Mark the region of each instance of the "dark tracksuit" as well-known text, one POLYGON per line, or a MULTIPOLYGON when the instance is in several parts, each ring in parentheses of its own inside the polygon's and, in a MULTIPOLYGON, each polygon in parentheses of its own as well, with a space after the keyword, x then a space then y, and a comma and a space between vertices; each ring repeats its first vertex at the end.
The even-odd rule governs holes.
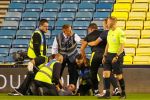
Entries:
POLYGON ((85 37, 84 41, 90 42, 94 41, 98 38, 100 37, 102 40, 97 46, 91 46, 92 55, 90 59, 91 72, 92 76, 92 81, 94 84, 93 83, 93 88, 94 90, 98 90, 98 81, 97 77, 98 69, 100 66, 101 63, 102 65, 103 52, 104 54, 105 47, 107 43, 107 35, 108 31, 101 32, 101 31, 96 30, 92 32, 85 37))

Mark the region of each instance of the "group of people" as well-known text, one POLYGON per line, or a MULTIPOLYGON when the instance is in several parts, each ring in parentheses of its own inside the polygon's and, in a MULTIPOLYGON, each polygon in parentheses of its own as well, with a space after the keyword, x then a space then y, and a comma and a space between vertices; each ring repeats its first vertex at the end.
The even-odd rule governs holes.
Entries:
POLYGON ((117 20, 115 17, 109 17, 103 21, 103 31, 98 31, 98 27, 95 23, 91 23, 88 27, 88 33, 84 39, 81 39, 78 34, 74 33, 71 25, 66 24, 62 26, 62 33, 58 34, 54 39, 52 47, 52 55, 48 57, 46 56, 47 48, 45 34, 48 30, 48 21, 44 19, 40 20, 39 24, 39 28, 35 31, 34 31, 28 47, 28 56, 30 60, 27 67, 28 69, 27 76, 22 84, 13 92, 9 93, 9 95, 25 95, 29 94, 38 95, 89 95, 95 95, 99 98, 110 98, 110 82, 113 86, 113 95, 120 95, 121 98, 126 98, 125 87, 125 83, 123 77, 122 70, 124 51, 123 51, 126 38, 124 33, 121 29, 116 26, 117 20), (100 65, 103 69, 103 80, 104 88, 101 94, 98 87, 99 83, 97 76, 100 65), (69 86, 64 86, 61 81, 61 78, 63 74, 64 69, 67 65, 68 69, 69 75, 69 86), (85 50, 87 46, 91 47, 92 54, 90 60, 86 57, 85 50), (78 90, 76 84, 79 77, 80 83, 78 90), (77 46, 80 42, 81 44, 80 51, 77 46), (119 88, 118 81, 120 85, 121 91, 120 93, 119 88))

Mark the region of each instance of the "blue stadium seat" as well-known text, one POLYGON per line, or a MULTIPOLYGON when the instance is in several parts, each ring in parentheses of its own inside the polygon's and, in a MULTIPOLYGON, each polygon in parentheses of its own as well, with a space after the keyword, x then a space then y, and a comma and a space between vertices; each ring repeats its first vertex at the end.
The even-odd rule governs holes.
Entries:
POLYGON ((9 39, 13 39, 14 38, 16 34, 16 30, 0 30, 0 39, 4 38, 9 39))
POLYGON ((9 48, 0 48, 0 56, 8 56, 9 50, 9 48))
POLYGON ((47 2, 52 3, 61 3, 59 4, 63 3, 63 0, 47 0, 47 2))
POLYGON ((16 38, 19 39, 30 39, 33 31, 31 30, 18 30, 16 34, 16 38))
POLYGON ((23 3, 10 3, 9 6, 8 11, 16 11, 19 12, 17 11, 22 12, 25 10, 25 4, 23 3))
POLYGON ((47 50, 47 56, 49 56, 53 53, 50 51, 52 51, 50 46, 47 50))
POLYGON ((40 20, 41 19, 54 20, 56 20, 57 16, 57 12, 42 12, 40 16, 40 20))
POLYGON ((0 48, 10 48, 11 47, 12 39, 5 38, 1 38, 0 41, 0 48))
POLYGON ((93 16, 93 20, 103 20, 108 17, 110 16, 110 12, 95 12, 93 16))
POLYGON ((73 29, 87 29, 88 25, 89 27, 90 21, 74 21, 73 24, 73 29))
POLYGON ((21 21, 20 24, 19 29, 34 30, 36 27, 36 21, 21 21))
POLYGON ((44 3, 43 10, 44 11, 52 11, 55 12, 53 11, 57 12, 60 11, 60 4, 56 3, 46 3, 45 5, 44 3))
POLYGON ((11 3, 27 3, 27 0, 11 0, 11 3))
POLYGON ((103 29, 103 21, 93 21, 90 23, 96 23, 98 27, 98 29, 103 29))
POLYGON ((72 25, 72 21, 70 21, 58 20, 55 25, 55 29, 62 29, 62 27, 65 23, 66 24, 72 25))
POLYGON ((0 64, 3 64, 4 62, 4 57, 2 56, 0 56, 0 64))
POLYGON ((80 0, 64 0, 64 3, 80 3, 80 0))
POLYGON ((31 20, 35 21, 39 20, 39 12, 24 12, 22 15, 22 20, 30 20, 33 21, 31 20))
POLYGON ((57 20, 72 20, 73 21, 75 17, 75 13, 73 12, 61 12, 59 13, 57 18, 59 19, 57 20))
POLYGON ((96 4, 96 11, 110 11, 111 12, 113 8, 113 3, 98 3, 100 4, 96 4))
POLYGON ((70 3, 69 4, 67 3, 63 3, 61 6, 61 11, 67 11, 76 12, 78 8, 78 4, 74 4, 70 3))
POLYGON ((74 33, 78 34, 81 38, 84 38, 87 34, 87 30, 74 30, 73 29, 74 33))
POLYGON ((14 21, 15 20, 16 21, 21 20, 21 12, 7 12, 6 17, 5 15, 5 20, 10 21, 10 20, 14 21))
POLYGON ((105 2, 108 3, 115 3, 116 0, 99 0, 99 3, 105 2))
POLYGON ((41 4, 45 3, 45 0, 28 0, 29 3, 41 3, 41 4))
POLYGON ((49 23, 49 28, 47 29, 52 30, 53 30, 55 26, 55 21, 48 21, 49 23))
POLYGON ((50 38, 52 39, 48 39, 47 46, 48 44, 48 48, 51 48, 54 40, 54 38, 50 38))
POLYGON ((98 3, 99 0, 80 0, 83 2, 94 3, 98 3))
POLYGON ((75 20, 87 20, 91 21, 92 19, 92 13, 90 12, 77 12, 76 15, 75 20))
POLYGON ((36 11, 41 12, 43 8, 43 4, 40 4, 30 3, 26 5, 26 7, 25 11, 34 11, 32 12, 36 11))
POLYGON ((15 48, 27 48, 28 47, 29 39, 14 39, 12 43, 12 47, 15 48))
POLYGON ((91 11, 91 12, 95 11, 95 4, 84 2, 82 3, 80 3, 79 6, 78 10, 81 11, 91 11))
POLYGON ((52 30, 52 38, 56 38, 54 37, 56 36, 61 33, 62 33, 62 30, 52 30))
POLYGON ((20 22, 16 21, 4 21, 2 25, 1 29, 18 29, 18 23, 20 22))
POLYGON ((8 56, 4 58, 4 63, 11 64, 15 64, 15 61, 12 56, 8 56))

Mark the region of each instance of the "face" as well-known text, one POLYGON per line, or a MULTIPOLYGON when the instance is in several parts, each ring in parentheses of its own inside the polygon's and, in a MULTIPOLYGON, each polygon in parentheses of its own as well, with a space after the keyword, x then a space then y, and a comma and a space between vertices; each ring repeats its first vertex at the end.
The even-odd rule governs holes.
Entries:
POLYGON ((63 29, 63 33, 67 36, 71 36, 72 34, 72 28, 70 26, 69 28, 63 29))
POLYGON ((89 27, 88 29, 88 33, 90 33, 94 30, 93 29, 89 27))
POLYGON ((40 25, 40 29, 45 33, 49 32, 48 31, 48 23, 46 22, 42 25, 40 25))
POLYGON ((75 85, 74 84, 70 84, 67 86, 68 90, 73 91, 75 90, 75 85))
POLYGON ((84 60, 82 59, 78 60, 77 58, 76 60, 76 64, 80 67, 84 62, 84 60))
POLYGON ((114 20, 108 19, 107 21, 107 25, 109 29, 111 29, 115 27, 116 26, 116 22, 112 21, 114 20))

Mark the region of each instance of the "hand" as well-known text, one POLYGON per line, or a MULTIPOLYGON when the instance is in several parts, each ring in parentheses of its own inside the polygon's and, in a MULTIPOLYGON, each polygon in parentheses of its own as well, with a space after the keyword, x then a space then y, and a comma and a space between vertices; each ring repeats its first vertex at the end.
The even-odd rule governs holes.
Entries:
POLYGON ((103 64, 105 64, 106 60, 105 56, 104 58, 103 56, 102 63, 103 64))
POLYGON ((112 64, 116 63, 118 59, 118 57, 114 57, 112 61, 112 64))

